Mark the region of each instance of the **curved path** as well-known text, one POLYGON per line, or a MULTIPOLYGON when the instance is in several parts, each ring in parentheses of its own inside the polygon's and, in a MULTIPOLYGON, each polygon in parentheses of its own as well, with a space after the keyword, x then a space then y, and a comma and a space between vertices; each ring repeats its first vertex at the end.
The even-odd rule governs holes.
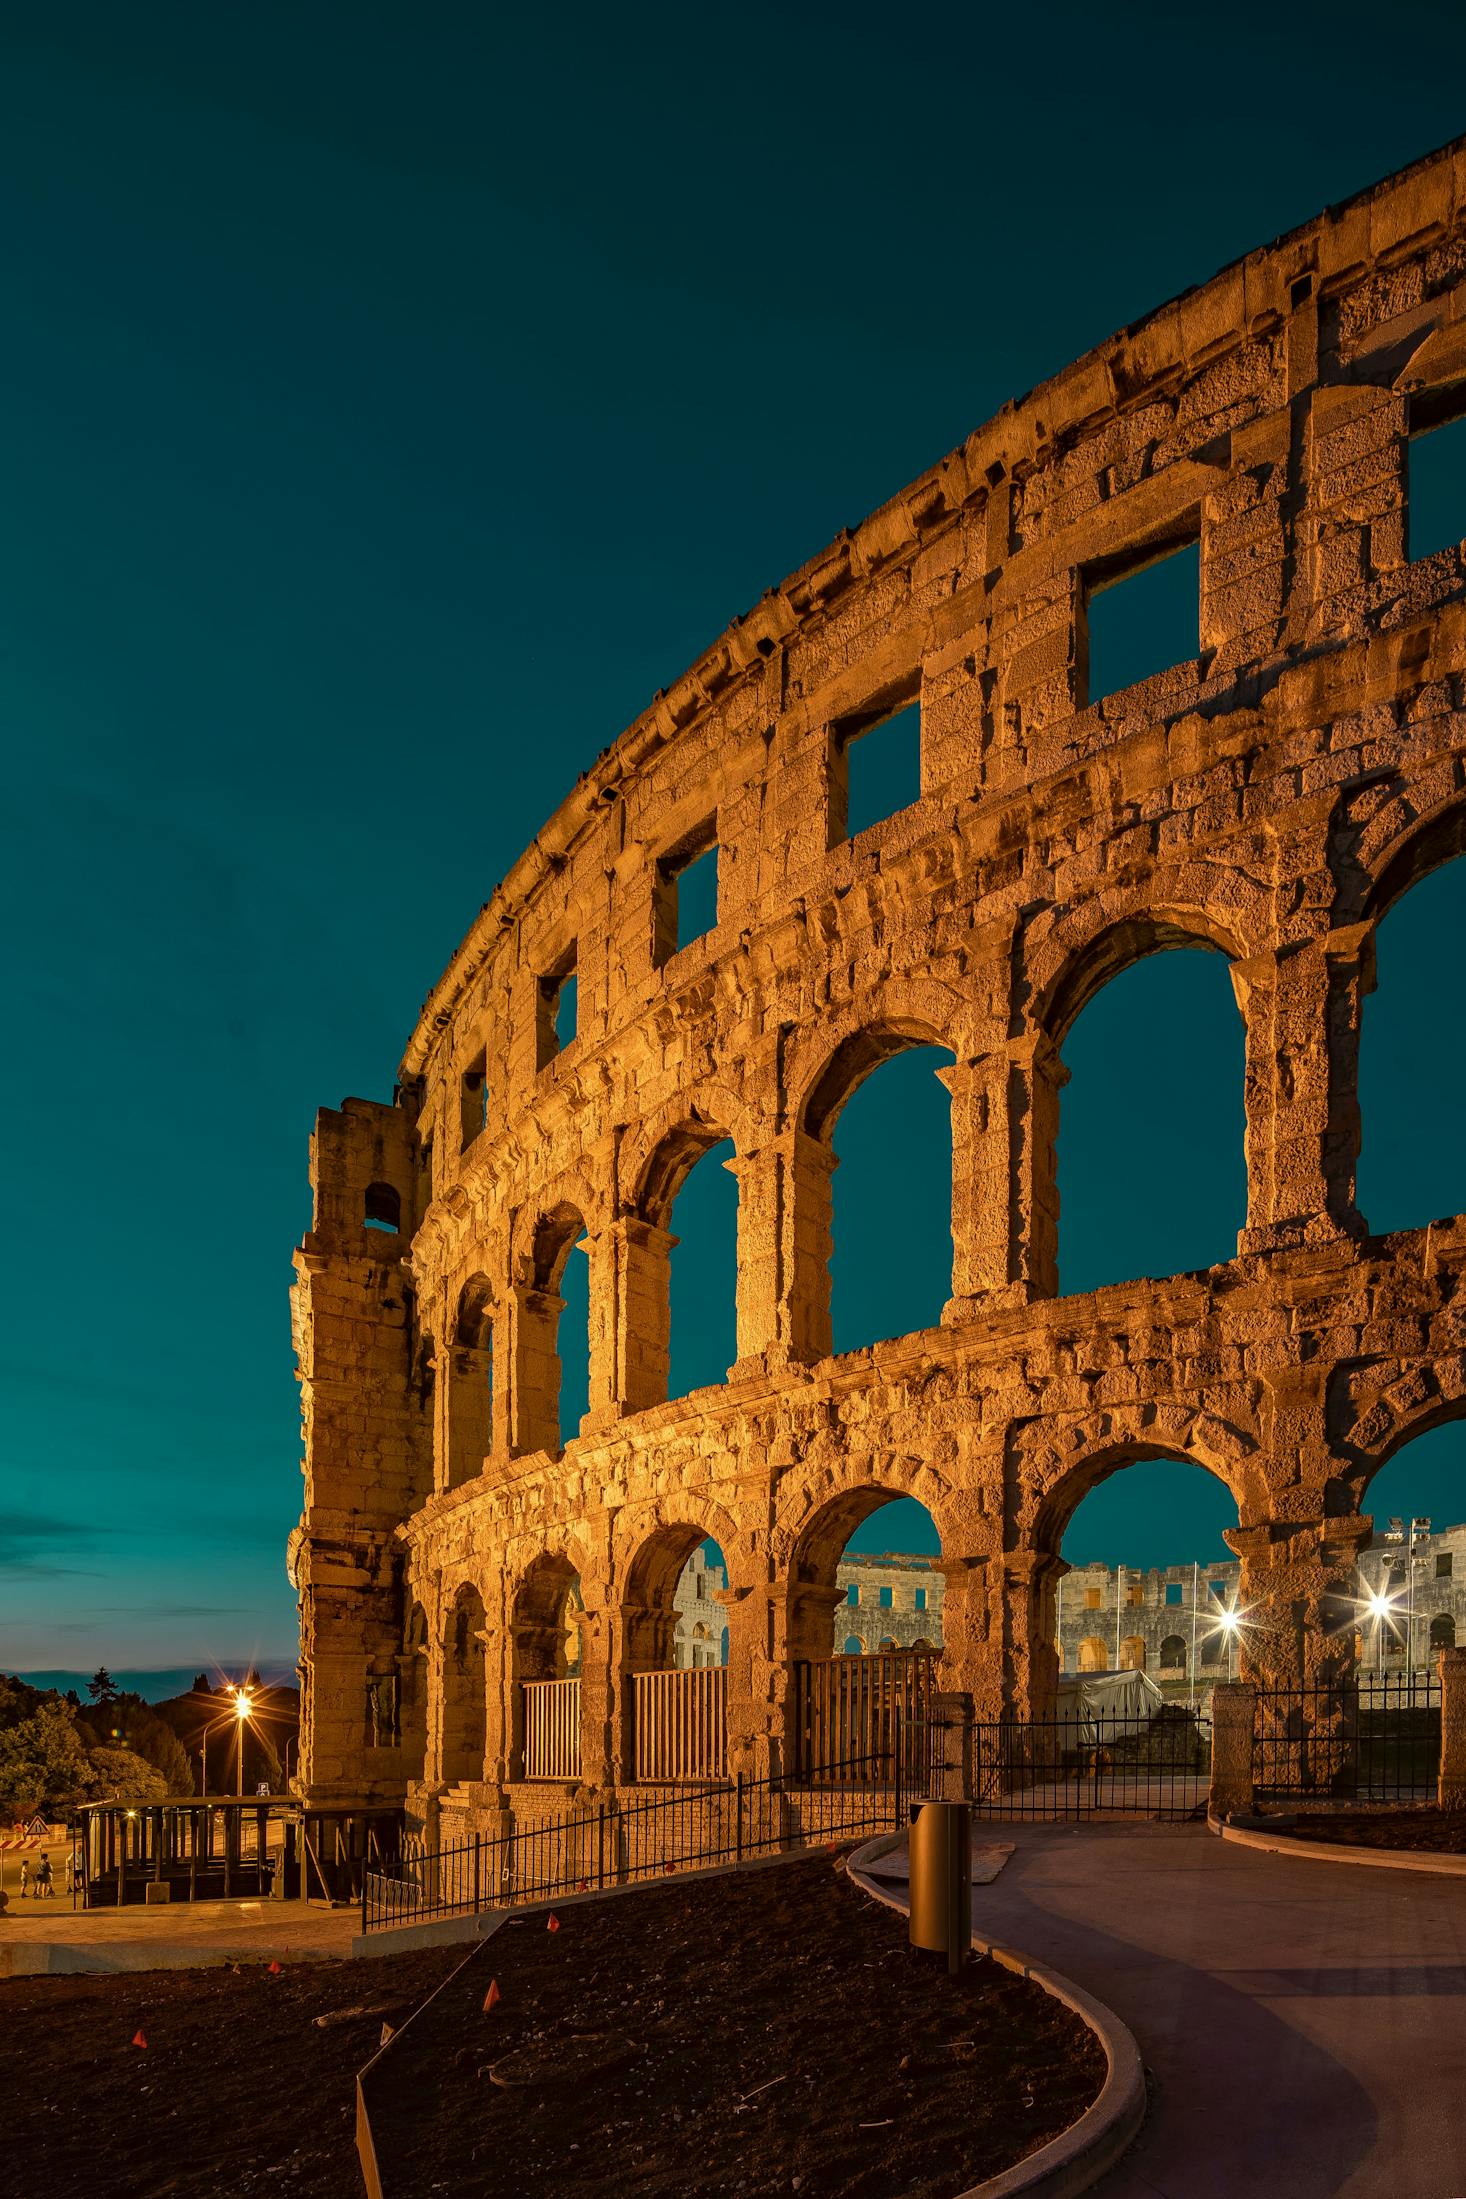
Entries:
POLYGON ((1150 2113, 1132 2152, 1094 2189, 1107 2199, 1458 2199, 1466 2187, 1466 1884, 1420 1874, 1356 1871, 1257 1853, 1220 1840, 1199 1826, 1088 1825, 977 1825, 977 1844, 1015 1843, 1001 1876, 972 1892, 975 1929, 1067 1975, 1112 2008, 1133 2031, 1155 2085, 1150 2113))

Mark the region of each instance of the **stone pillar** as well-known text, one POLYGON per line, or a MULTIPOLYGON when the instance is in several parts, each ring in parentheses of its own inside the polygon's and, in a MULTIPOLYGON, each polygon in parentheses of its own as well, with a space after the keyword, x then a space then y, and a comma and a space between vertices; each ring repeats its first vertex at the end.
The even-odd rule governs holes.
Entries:
MULTIPOLYGON (((608 1789, 622 1778, 617 1741, 622 1717, 623 1654, 620 1615, 609 1599, 609 1590, 582 1575, 580 1584, 583 1608, 579 1615, 580 1637, 581 1785, 599 1791, 608 1789)), ((623 1776, 630 1778, 629 1766, 623 1776)))
POLYGON ((1253 1738, 1255 1690, 1248 1682, 1219 1682, 1212 1691, 1212 1761, 1207 1813, 1212 1820, 1224 1821, 1233 1813, 1249 1813, 1253 1806, 1253 1738))
POLYGON ((990 1593, 993 1565, 991 1554, 944 1555, 933 1563, 943 1577, 941 1677, 943 1691, 963 1696, 978 1722, 996 1722, 1003 1714, 1002 1625, 995 1626, 990 1593))
POLYGON ((1466 1646, 1443 1649, 1440 1653, 1441 1702, 1441 1751, 1437 1801, 1442 1810, 1466 1810, 1466 1646))
POLYGON ((1059 1094, 1069 1077, 1058 1050, 1045 1033, 1038 1033, 1009 1043, 1006 1093, 1008 1162, 1010 1186, 1008 1230, 1009 1279, 1023 1299, 1050 1297, 1058 1292, 1058 1196, 1056 1147, 1059 1123, 1059 1094))
POLYGON ((727 1674, 727 1741, 729 1773, 741 1770, 747 1779, 766 1780, 782 1759, 784 1701, 781 1670, 771 1653, 774 1601, 767 1590, 733 1586, 714 1592, 714 1599, 726 1610, 729 1639, 727 1674))
POLYGON ((559 1362, 556 1347, 557 1324, 565 1301, 557 1293, 526 1282, 514 1283, 509 1294, 512 1373, 510 1407, 511 1453, 517 1457, 543 1450, 554 1454, 560 1447, 558 1413, 559 1362))
POLYGON ((440 1357, 446 1364, 443 1405, 442 1458, 445 1470, 442 1486, 450 1490, 480 1476, 492 1442, 491 1389, 492 1385, 492 1351, 453 1344, 440 1348, 440 1357))
POLYGON ((974 1708, 972 1696, 963 1691, 942 1691, 934 1695, 932 1703, 932 1724, 928 1760, 932 1797, 949 1800, 970 1799, 973 1791, 973 1746, 974 1708))
POLYGON ((1224 1530, 1224 1538, 1242 1562, 1238 1602, 1246 1617, 1238 1636, 1237 1668, 1271 1687, 1319 1686, 1347 1680, 1354 1669, 1353 1630, 1349 1617, 1360 1551, 1368 1546, 1372 1522, 1353 1514, 1264 1523, 1224 1530))
POLYGON ((809 1364, 829 1356, 831 1349, 829 1261, 832 1241, 832 1176, 837 1163, 831 1148, 804 1132, 793 1129, 761 1148, 726 1163, 739 1183, 737 1311, 737 1370, 765 1358, 809 1364))
POLYGON ((1357 1068, 1361 1001, 1369 985, 1371 948, 1367 927, 1357 926, 1233 964, 1233 979, 1246 1020, 1246 1145, 1248 1184, 1247 1226, 1239 1238, 1239 1251, 1248 1254, 1363 1235, 1363 1225, 1354 1203, 1359 1135, 1357 1068))
POLYGON ((670 1362, 670 1254, 679 1239, 654 1224, 631 1215, 615 1220, 604 1234, 606 1255, 601 1268, 609 1273, 613 1331, 612 1341, 611 1402, 615 1414, 635 1413, 667 1400, 670 1362))
POLYGON ((1002 1704, 996 1715, 1041 1718, 1053 1715, 1059 1663, 1055 1639, 1055 1587, 1067 1567, 1052 1551, 1027 1548, 1006 1551, 1001 1559, 1004 1581, 1002 1620, 1005 1633, 1002 1662, 1002 1704))
POLYGON ((936 1071, 951 1096, 952 1152, 952 1216, 953 1262, 950 1299, 942 1317, 948 1324, 970 1319, 982 1303, 1005 1289, 1009 1281, 1010 1178, 1007 1127, 1008 1058, 1004 1051, 936 1071))

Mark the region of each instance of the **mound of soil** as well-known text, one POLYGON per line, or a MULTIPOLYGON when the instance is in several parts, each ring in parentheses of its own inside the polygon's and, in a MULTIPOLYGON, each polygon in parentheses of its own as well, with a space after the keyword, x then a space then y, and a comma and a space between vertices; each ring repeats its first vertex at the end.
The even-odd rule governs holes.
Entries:
POLYGON ((1466 1811, 1445 1811, 1429 1806, 1383 1810, 1299 1812, 1292 1828, 1280 1828, 1298 1839, 1401 1850, 1414 1850, 1466 1855, 1466 1811))
POLYGON ((0 1982, 0 2098, 4 2101, 1 2189, 68 2199, 216 2199, 222 2194, 297 2193, 310 2199, 361 2199, 362 2185, 354 2145, 354 2076, 379 2044, 383 2021, 401 2022, 463 1958, 461 1948, 377 1961, 290 1964, 273 1976, 262 1966, 123 1975, 22 1978, 0 1982))
POLYGON ((868 1900, 823 1853, 737 1874, 653 1886, 624 1897, 567 1904, 553 1933, 543 1913, 514 1916, 464 1964, 370 2074, 366 2092, 385 2190, 395 2199, 470 2192, 491 2199, 562 2193, 655 2199, 799 2192, 799 2199, 946 2199, 1010 2165, 1070 2125, 1094 2099, 1104 2078, 1104 2053, 1085 2025, 1038 1988, 985 1960, 949 1981, 942 1959, 909 1950, 904 1919, 868 1900), (491 1980, 500 1998, 484 2008, 491 1980))

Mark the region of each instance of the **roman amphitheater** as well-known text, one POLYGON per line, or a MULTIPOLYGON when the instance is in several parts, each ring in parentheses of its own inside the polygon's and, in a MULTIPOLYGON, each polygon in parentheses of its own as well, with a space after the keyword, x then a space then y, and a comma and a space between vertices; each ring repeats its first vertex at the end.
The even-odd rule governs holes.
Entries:
POLYGON ((1084 1493, 1140 1457, 1199 1463, 1232 1493, 1249 1669, 1279 1679, 1333 1676, 1354 1654, 1349 1602, 1376 1470, 1412 1438, 1466 1409, 1466 1216, 1376 1237, 1355 1204, 1357 1054, 1376 925, 1424 874, 1466 849, 1466 548, 1411 558, 1408 492, 1436 428, 1466 411, 1466 140, 1230 266, 1031 391, 741 616, 587 771, 487 903, 426 1000, 389 1104, 354 1098, 320 1115, 312 1144, 313 1224, 296 1257, 295 1336, 303 1398, 305 1503, 289 1556, 304 1628, 304 1789, 406 1804, 414 1820, 474 1829, 567 1796, 669 1777, 658 1719, 685 1563, 711 1537, 726 1561, 715 1742, 697 1768, 797 1769, 813 1673, 839 1644, 837 1566, 852 1530, 893 1494, 917 1496, 940 1531, 941 1689, 989 1719, 1024 1715, 1053 1693, 1061 1534, 1084 1493), (1069 1030, 1101 987, 1139 957, 1188 948, 1225 957, 1245 1031, 1247 1223, 1224 1266, 1061 1295, 1055 1161, 1069 1030), (902 1048, 942 1047, 952 1126, 951 1289, 939 1326, 832 1356, 828 1264, 840 1212, 831 1136, 846 1099, 902 1048), (725 1138, 738 1188, 737 1359, 717 1385, 668 1397, 671 1209, 689 1172, 725 1138), (1172 553, 1199 563, 1195 651, 1119 692, 1090 691, 1090 605, 1172 553), (858 742, 913 704, 919 711, 920 799, 849 837, 846 788, 858 742), (589 1412, 561 1442, 556 1339, 566 1258, 583 1239, 590 1267, 589 1412), (715 848, 716 923, 683 943, 678 877, 715 848))

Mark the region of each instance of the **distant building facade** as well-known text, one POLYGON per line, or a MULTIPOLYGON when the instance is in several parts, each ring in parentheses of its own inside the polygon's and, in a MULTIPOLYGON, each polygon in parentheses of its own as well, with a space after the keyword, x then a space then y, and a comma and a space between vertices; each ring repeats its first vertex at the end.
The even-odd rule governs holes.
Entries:
MULTIPOLYGON (((1072 1568, 1061 1581, 1055 1602, 1061 1669, 1067 1672, 1138 1669, 1163 1682, 1214 1681, 1238 1670, 1246 1616, 1235 1646, 1223 1618, 1239 1608, 1240 1563, 1233 1560, 1142 1569, 1096 1563, 1072 1568)), ((1382 1533, 1359 1567, 1356 1657, 1361 1667, 1389 1673, 1432 1666, 1440 1649, 1466 1642, 1466 1528, 1465 1524, 1417 1537, 1413 1557, 1382 1533), (1390 1611, 1379 1618, 1368 1609, 1371 1593, 1390 1597, 1390 1611)), ((944 1579, 939 1560, 910 1553, 844 1557, 837 1567, 832 1653, 869 1654, 884 1648, 941 1648, 944 1579)), ((726 1574, 699 1553, 688 1563, 676 1592, 675 1662, 679 1665, 718 1665, 725 1660, 726 1608, 718 1599, 726 1574)))

